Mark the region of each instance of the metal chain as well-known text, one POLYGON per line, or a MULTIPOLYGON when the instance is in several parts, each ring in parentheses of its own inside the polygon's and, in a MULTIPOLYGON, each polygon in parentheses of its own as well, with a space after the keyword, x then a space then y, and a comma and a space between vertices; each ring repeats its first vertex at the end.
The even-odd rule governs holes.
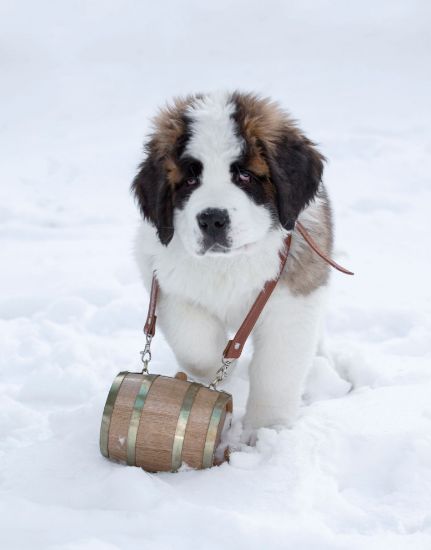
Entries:
POLYGON ((208 387, 213 390, 216 390, 217 385, 221 382, 227 377, 228 373, 230 367, 234 361, 235 360, 224 359, 226 358, 222 357, 222 366, 218 369, 214 378, 208 387))
POLYGON ((152 336, 148 334, 146 336, 146 343, 143 351, 140 351, 141 356, 141 360, 143 364, 142 374, 149 374, 148 365, 152 358, 150 346, 151 346, 152 336))
MULTIPOLYGON (((217 385, 221 382, 227 377, 230 367, 235 360, 229 360, 222 357, 222 366, 218 369, 214 378, 208 387, 213 390, 216 390, 217 385)), ((149 374, 148 366, 150 362, 152 357, 151 352, 151 346, 152 336, 148 334, 146 336, 146 342, 144 350, 140 351, 141 359, 143 366, 141 373, 144 374, 149 374)))

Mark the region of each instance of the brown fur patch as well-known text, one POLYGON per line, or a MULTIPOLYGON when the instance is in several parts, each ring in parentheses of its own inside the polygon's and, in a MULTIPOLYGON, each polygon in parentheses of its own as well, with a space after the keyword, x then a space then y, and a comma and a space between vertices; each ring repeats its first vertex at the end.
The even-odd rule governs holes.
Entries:
POLYGON ((246 168, 258 176, 262 176, 269 177, 270 173, 269 167, 263 156, 262 152, 257 146, 251 148, 247 160, 245 168, 246 168))
POLYGON ((276 191, 269 177, 263 182, 262 186, 263 184, 264 193, 269 202, 275 205, 276 191))
POLYGON ((183 174, 179 166, 176 161, 176 152, 186 132, 187 126, 186 118, 187 110, 203 95, 197 94, 184 97, 178 97, 173 99, 172 103, 160 109, 156 116, 152 120, 152 125, 153 129, 149 146, 150 153, 163 165, 170 186, 174 188, 183 178, 183 174))
MULTIPOLYGON (((318 256, 306 243, 297 230, 293 232, 291 251, 288 258, 286 266, 286 271, 283 275, 281 280, 285 282, 293 294, 298 295, 306 295, 327 283, 329 277, 330 269, 327 263, 318 256)), ((305 214, 300 215, 299 219, 316 242, 321 250, 328 256, 332 256, 333 242, 332 219, 331 211, 326 192, 322 184, 317 197, 319 204, 315 218, 309 217, 305 214)))
POLYGON ((152 120, 153 125, 152 142, 153 151, 157 154, 160 159, 174 152, 186 129, 185 115, 188 108, 194 104, 202 96, 199 94, 175 98, 172 103, 167 105, 159 110, 158 114, 152 120))
POLYGON ((164 165, 167 179, 170 185, 174 187, 180 182, 183 176, 182 172, 178 165, 170 155, 164 160, 164 165))
POLYGON ((276 146, 281 139, 287 136, 293 141, 305 139, 301 132, 297 127, 295 122, 277 103, 272 101, 268 98, 262 98, 250 93, 246 93, 234 92, 232 96, 238 110, 237 119, 242 128, 245 138, 252 149, 259 149, 259 143, 263 143, 269 152, 274 153, 276 146))

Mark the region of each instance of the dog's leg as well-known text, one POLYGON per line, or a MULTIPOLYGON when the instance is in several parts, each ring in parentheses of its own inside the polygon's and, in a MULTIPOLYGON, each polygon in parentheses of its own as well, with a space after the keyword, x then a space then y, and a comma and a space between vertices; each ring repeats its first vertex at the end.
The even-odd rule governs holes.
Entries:
POLYGON ((201 379, 205 383, 209 383, 212 379, 220 365, 221 355, 227 340, 226 333, 220 321, 199 306, 190 303, 177 297, 162 294, 158 308, 158 319, 163 332, 177 359, 181 368, 195 378, 201 379))
POLYGON ((305 296, 294 296, 286 286, 279 285, 270 299, 254 332, 254 353, 250 366, 250 392, 244 421, 245 437, 252 436, 256 429, 266 426, 288 426, 292 424, 298 411, 305 379, 310 368, 317 348, 320 324, 325 299, 326 287, 322 287, 305 296))

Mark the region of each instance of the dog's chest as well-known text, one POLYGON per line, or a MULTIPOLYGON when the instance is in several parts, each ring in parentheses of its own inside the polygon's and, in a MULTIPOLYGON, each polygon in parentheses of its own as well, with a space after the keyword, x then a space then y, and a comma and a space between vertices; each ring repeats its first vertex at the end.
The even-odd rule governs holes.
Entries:
POLYGON ((277 254, 268 257, 264 254, 256 257, 237 257, 226 261, 222 258, 213 258, 206 260, 200 260, 186 258, 176 259, 169 255, 156 259, 156 268, 162 288, 168 293, 176 295, 190 302, 201 306, 224 322, 228 328, 235 329, 242 321, 251 305, 262 288, 266 280, 273 278, 276 274, 279 263, 277 254))

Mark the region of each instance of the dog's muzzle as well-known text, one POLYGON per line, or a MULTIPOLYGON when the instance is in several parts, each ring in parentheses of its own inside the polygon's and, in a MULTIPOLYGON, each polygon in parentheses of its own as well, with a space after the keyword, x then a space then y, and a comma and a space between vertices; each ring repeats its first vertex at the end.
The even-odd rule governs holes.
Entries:
POLYGON ((207 251, 224 253, 230 250, 230 246, 228 236, 228 232, 230 224, 230 218, 227 209, 208 208, 197 214, 197 222, 203 237, 202 244, 201 254, 205 254, 207 251))

